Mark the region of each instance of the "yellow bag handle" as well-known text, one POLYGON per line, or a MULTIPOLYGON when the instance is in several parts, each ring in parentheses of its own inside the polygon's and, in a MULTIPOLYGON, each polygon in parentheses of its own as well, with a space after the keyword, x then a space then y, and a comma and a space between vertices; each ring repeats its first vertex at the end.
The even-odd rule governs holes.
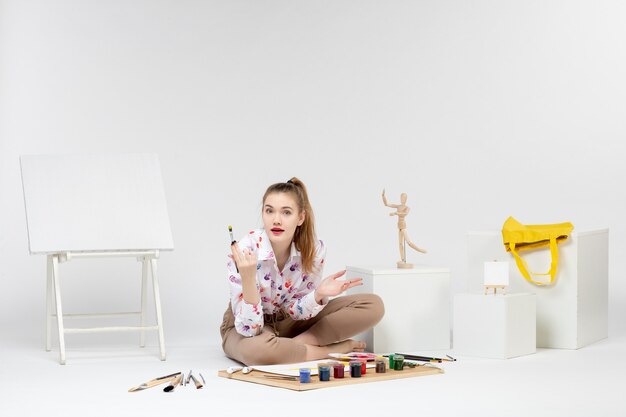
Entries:
POLYGON ((524 225, 511 216, 505 222, 502 229, 503 242, 506 250, 511 252, 514 256, 519 270, 526 280, 538 286, 547 286, 554 283, 556 276, 558 262, 559 258, 558 253, 558 243, 568 238, 574 227, 570 222, 555 224, 524 225), (528 266, 525 260, 520 256, 519 252, 525 250, 536 248, 542 248, 549 245, 552 259, 549 271, 543 274, 538 273, 534 273, 528 270, 528 266), (541 282, 533 279, 531 275, 545 276, 550 275, 550 282, 541 282))
POLYGON ((510 252, 514 255, 518 268, 526 280, 539 286, 553 285, 556 274, 558 262, 558 256, 557 239, 553 235, 550 239, 551 264, 550 269, 547 273, 529 273, 528 267, 526 261, 519 255, 514 242, 510 242, 509 245, 510 252), (542 282, 534 280, 531 275, 545 276, 550 275, 550 282, 542 282))

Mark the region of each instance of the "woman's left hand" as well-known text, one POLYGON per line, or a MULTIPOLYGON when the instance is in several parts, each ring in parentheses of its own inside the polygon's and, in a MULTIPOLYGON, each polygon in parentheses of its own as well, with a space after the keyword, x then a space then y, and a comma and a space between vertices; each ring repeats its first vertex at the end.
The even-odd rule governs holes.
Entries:
POLYGON ((321 300, 326 297, 336 296, 349 289, 356 286, 362 285, 362 278, 353 278, 345 280, 337 280, 347 272, 344 270, 327 277, 322 280, 315 292, 315 298, 319 305, 321 300))

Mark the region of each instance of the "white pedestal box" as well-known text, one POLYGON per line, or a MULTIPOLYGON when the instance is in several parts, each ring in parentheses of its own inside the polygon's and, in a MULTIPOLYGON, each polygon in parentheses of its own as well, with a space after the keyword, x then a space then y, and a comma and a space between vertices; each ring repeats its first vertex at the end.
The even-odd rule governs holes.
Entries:
POLYGON ((453 329, 453 350, 455 355, 505 359, 536 353, 536 306, 534 294, 526 294, 486 295, 481 294, 458 294, 454 296, 453 329))
MULTIPOLYGON (((505 251, 500 231, 468 233, 468 292, 482 291, 483 285, 483 267, 485 261, 507 261, 510 265, 510 282, 506 292, 517 293, 534 293, 537 297, 537 347, 577 349, 607 337, 608 333, 608 229, 590 231, 574 231, 566 241, 558 245, 559 260, 555 284, 548 286, 538 286, 526 281, 519 271, 513 256, 505 251)), ((550 252, 548 248, 521 252, 522 258, 526 260, 530 271, 541 273, 549 271, 551 259, 550 252)), ((538 277, 542 280, 547 277, 538 277)))
POLYGON ((347 266, 346 278, 363 277, 363 285, 350 290, 349 293, 374 293, 381 297, 385 306, 385 316, 373 329, 358 337, 367 342, 367 350, 378 353, 409 352, 424 350, 446 350, 450 348, 450 272, 448 268, 417 266, 411 269, 407 269, 347 266))

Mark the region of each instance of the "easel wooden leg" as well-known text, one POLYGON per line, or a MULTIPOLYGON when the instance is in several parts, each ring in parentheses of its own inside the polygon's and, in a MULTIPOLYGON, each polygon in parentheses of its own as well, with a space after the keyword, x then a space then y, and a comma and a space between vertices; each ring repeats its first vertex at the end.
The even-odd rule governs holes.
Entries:
POLYGON ((53 294, 52 290, 53 286, 52 277, 52 255, 47 255, 47 266, 46 289, 46 351, 51 351, 51 331, 52 309, 52 304, 53 294))
POLYGON ((158 282, 157 275, 157 260, 154 258, 150 259, 152 276, 153 285, 153 289, 155 301, 156 317, 158 329, 161 358, 162 361, 166 359, 166 355, 164 343, 164 337, 162 319, 160 298, 158 282))
POLYGON ((506 286, 502 285, 485 285, 484 288, 484 293, 486 296, 489 292, 489 291, 493 289, 493 295, 497 295, 497 290, 500 289, 502 293, 502 295, 505 295, 506 293, 506 286))
MULTIPOLYGON (((141 261, 142 263, 142 272, 141 295, 141 306, 140 323, 141 327, 145 327, 146 315, 147 293, 148 263, 146 257, 143 257, 141 261)), ((142 329, 140 332, 140 347, 145 347, 145 330, 142 329)))
POLYGON ((59 279, 59 270, 58 265, 59 259, 57 255, 52 255, 52 275, 54 286, 55 300, 59 340, 60 364, 65 365, 65 352, 64 333, 63 314, 62 309, 59 279))

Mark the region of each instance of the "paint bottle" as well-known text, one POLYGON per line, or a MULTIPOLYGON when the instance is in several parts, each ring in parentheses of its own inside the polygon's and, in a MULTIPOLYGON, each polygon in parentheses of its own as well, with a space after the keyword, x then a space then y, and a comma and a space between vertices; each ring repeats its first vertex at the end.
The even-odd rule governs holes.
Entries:
POLYGON ((334 371, 333 377, 336 379, 344 378, 344 374, 345 368, 343 364, 339 363, 333 365, 333 373, 334 371))
POLYGON ((361 362, 362 366, 361 370, 361 374, 364 375, 366 374, 367 363, 367 359, 355 359, 360 362, 361 362))
POLYGON ((396 355, 398 354, 394 355, 394 370, 398 371, 402 371, 404 366, 404 356, 402 355, 396 355))
POLYGON ((325 382, 330 380, 330 366, 325 365, 321 365, 318 369, 319 374, 319 381, 325 382))
POLYGON ((389 365, 389 369, 394 369, 394 354, 390 354, 388 355, 389 365))
POLYGON ((386 371, 386 365, 384 360, 382 359, 376 359, 376 373, 385 373, 386 371))
POLYGON ((318 370, 318 374, 319 376, 320 368, 320 367, 325 366, 331 366, 326 362, 319 362, 317 365, 318 370))
POLYGON ((309 368, 300 368, 300 383, 310 383, 311 381, 310 376, 311 378, 311 372, 309 368))
POLYGON ((361 371, 362 367, 362 363, 358 361, 350 361, 349 363, 350 369, 350 373, 351 377, 356 378, 360 378, 362 375, 361 371))

